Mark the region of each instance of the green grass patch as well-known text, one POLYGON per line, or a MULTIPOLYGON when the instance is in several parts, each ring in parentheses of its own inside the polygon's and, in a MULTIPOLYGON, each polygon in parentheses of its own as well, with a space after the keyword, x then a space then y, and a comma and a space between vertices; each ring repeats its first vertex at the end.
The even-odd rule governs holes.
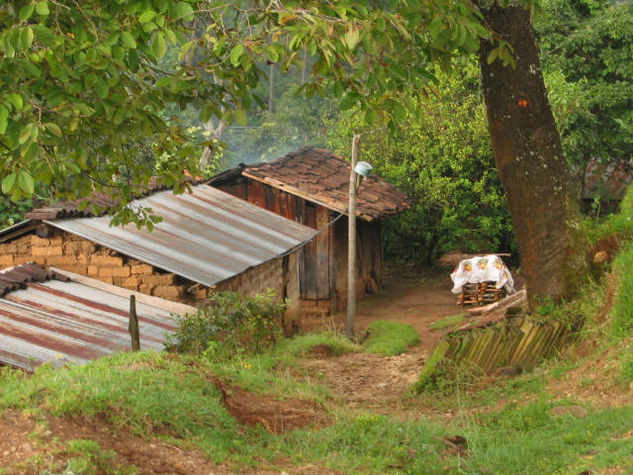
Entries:
POLYGON ((633 408, 628 406, 619 409, 587 410, 587 417, 576 417, 572 415, 554 416, 549 412, 554 404, 543 398, 521 407, 518 403, 510 403, 500 411, 482 415, 463 424, 462 433, 470 442, 473 451, 464 464, 465 473, 481 473, 482 468, 489 473, 526 474, 559 473, 604 473, 609 468, 618 467, 621 473, 629 473, 633 467, 633 461, 630 456, 633 445, 629 432, 633 417, 633 408))
POLYGON ((144 436, 166 428, 179 438, 202 437, 208 440, 209 452, 215 460, 221 460, 234 450, 237 444, 246 442, 247 434, 226 411, 221 402, 221 395, 210 378, 211 374, 210 367, 201 359, 179 358, 165 353, 143 352, 139 353, 127 353, 100 359, 83 366, 73 366, 59 370, 46 366, 40 367, 31 377, 25 377, 17 371, 3 371, 0 383, 3 389, 0 395, 0 408, 13 407, 28 410, 39 408, 58 416, 103 417, 116 428, 144 436))
POLYGON ((384 356, 391 356, 400 354, 404 352, 411 346, 420 342, 418 332, 410 325, 396 322, 374 321, 368 328, 368 336, 362 346, 364 351, 384 356))
POLYGON ((302 356, 309 352, 313 347, 324 345, 330 348, 332 355, 336 356, 352 352, 356 352, 360 351, 361 347, 351 342, 343 336, 333 333, 325 332, 323 333, 309 333, 280 341, 274 348, 271 353, 277 357, 282 356, 302 356))
POLYGON ((614 336, 619 337, 623 337, 629 335, 633 332, 633 271, 633 243, 630 243, 623 248, 614 261, 614 267, 618 280, 616 296, 613 306, 613 326, 614 336))
MULTIPOLYGON (((34 415, 45 413, 109 420, 115 430, 128 431, 147 437, 161 436, 185 449, 194 446, 237 473, 253 471, 292 472, 306 466, 348 474, 457 473, 545 474, 618 471, 633 472, 633 438, 629 432, 633 424, 633 406, 609 410, 584 406, 587 416, 553 415, 550 409, 557 405, 578 405, 574 400, 554 401, 546 391, 546 374, 525 374, 476 392, 466 386, 449 397, 436 396, 435 415, 420 415, 419 407, 428 406, 423 396, 410 397, 414 410, 393 417, 351 407, 330 396, 318 377, 302 372, 298 360, 317 345, 328 345, 336 355, 361 348, 331 334, 311 334, 284 340, 259 356, 238 355, 233 359, 214 362, 205 357, 146 352, 124 354, 98 360, 84 366, 62 368, 42 367, 30 376, 11 370, 0 371, 0 410, 13 407, 34 415), (256 392, 321 401, 331 425, 299 429, 274 436, 262 429, 240 426, 226 411, 213 381, 214 374, 256 392), (468 440, 468 457, 450 451, 444 437, 462 435, 468 440)), ((69 457, 66 472, 55 469, 54 473, 131 473, 126 467, 113 467, 114 454, 90 440, 68 441, 63 450, 69 457)), ((417 336, 408 325, 375 322, 374 343, 396 342, 416 342, 417 336)), ((623 367, 630 359, 627 347, 622 359, 623 367)))
POLYGON ((433 322, 428 326, 433 330, 441 330, 463 324, 466 321, 467 315, 463 313, 444 317, 439 320, 433 322))
POLYGON ((92 440, 80 439, 68 441, 66 445, 66 453, 71 456, 64 470, 63 474, 92 474, 96 473, 111 474, 132 474, 137 473, 136 469, 123 467, 115 463, 116 455, 115 451, 102 449, 98 442, 92 440))
POLYGON ((270 350, 258 355, 241 355, 228 361, 222 359, 218 361, 210 360, 210 366, 217 375, 257 394, 270 394, 283 398, 298 398, 321 402, 331 394, 328 389, 319 384, 323 378, 302 369, 297 363, 298 358, 307 354, 313 348, 319 346, 326 346, 333 356, 359 351, 361 347, 351 342, 342 336, 326 332, 324 333, 312 333, 281 340, 270 350))

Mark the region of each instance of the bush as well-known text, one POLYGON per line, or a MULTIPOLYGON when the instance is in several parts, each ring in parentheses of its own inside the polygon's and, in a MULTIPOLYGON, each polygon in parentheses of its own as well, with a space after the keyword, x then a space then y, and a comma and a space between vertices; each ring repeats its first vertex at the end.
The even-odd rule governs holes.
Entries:
POLYGON ((168 338, 166 345, 168 349, 181 352, 202 353, 215 358, 224 358, 245 352, 258 353, 267 348, 281 336, 281 319, 287 303, 277 301, 274 292, 270 291, 243 298, 235 292, 225 291, 213 293, 209 296, 212 304, 196 313, 178 317, 179 327, 176 333, 168 338))

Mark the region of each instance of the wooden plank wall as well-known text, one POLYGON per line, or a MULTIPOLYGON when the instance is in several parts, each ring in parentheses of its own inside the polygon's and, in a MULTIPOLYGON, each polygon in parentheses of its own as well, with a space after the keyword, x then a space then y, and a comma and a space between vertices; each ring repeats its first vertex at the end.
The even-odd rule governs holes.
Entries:
MULTIPOLYGON (((321 312, 327 307, 327 314, 330 310, 340 310, 345 308, 347 301, 347 218, 342 218, 332 227, 302 248, 297 254, 301 299, 307 301, 321 312)), ((234 183, 222 185, 220 189, 287 218, 316 229, 321 229, 339 214, 326 208, 309 202, 294 195, 254 180, 239 176, 234 183)), ((357 280, 357 297, 362 298, 367 294, 380 288, 383 260, 381 226, 378 222, 368 223, 358 220, 357 256, 358 269, 357 280)))

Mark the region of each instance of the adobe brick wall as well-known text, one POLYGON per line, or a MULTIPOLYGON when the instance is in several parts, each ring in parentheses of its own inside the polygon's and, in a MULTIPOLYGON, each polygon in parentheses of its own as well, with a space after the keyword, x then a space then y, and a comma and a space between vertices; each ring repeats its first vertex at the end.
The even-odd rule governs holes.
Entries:
POLYGON ((0 269, 28 262, 34 262, 43 266, 52 266, 87 276, 128 289, 174 301, 197 305, 203 304, 209 289, 200 285, 116 252, 70 233, 60 231, 47 238, 40 238, 33 233, 5 243, 0 243, 0 269))
POLYGON ((296 251, 285 257, 277 258, 256 267, 251 268, 239 275, 217 284, 214 288, 219 291, 229 290, 237 292, 243 295, 251 295, 272 289, 280 299, 287 297, 288 301, 283 324, 287 331, 291 332, 298 327, 301 310, 299 296, 298 265, 296 251))

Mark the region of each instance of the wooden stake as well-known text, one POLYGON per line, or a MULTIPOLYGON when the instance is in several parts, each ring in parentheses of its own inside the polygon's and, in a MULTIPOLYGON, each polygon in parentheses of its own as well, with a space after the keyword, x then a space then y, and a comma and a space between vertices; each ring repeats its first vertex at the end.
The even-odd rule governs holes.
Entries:
POLYGON ((131 295, 130 298, 129 327, 128 325, 129 332, 131 336, 131 345, 133 351, 140 351, 140 337, 138 319, 136 311, 136 299, 135 295, 131 295))

